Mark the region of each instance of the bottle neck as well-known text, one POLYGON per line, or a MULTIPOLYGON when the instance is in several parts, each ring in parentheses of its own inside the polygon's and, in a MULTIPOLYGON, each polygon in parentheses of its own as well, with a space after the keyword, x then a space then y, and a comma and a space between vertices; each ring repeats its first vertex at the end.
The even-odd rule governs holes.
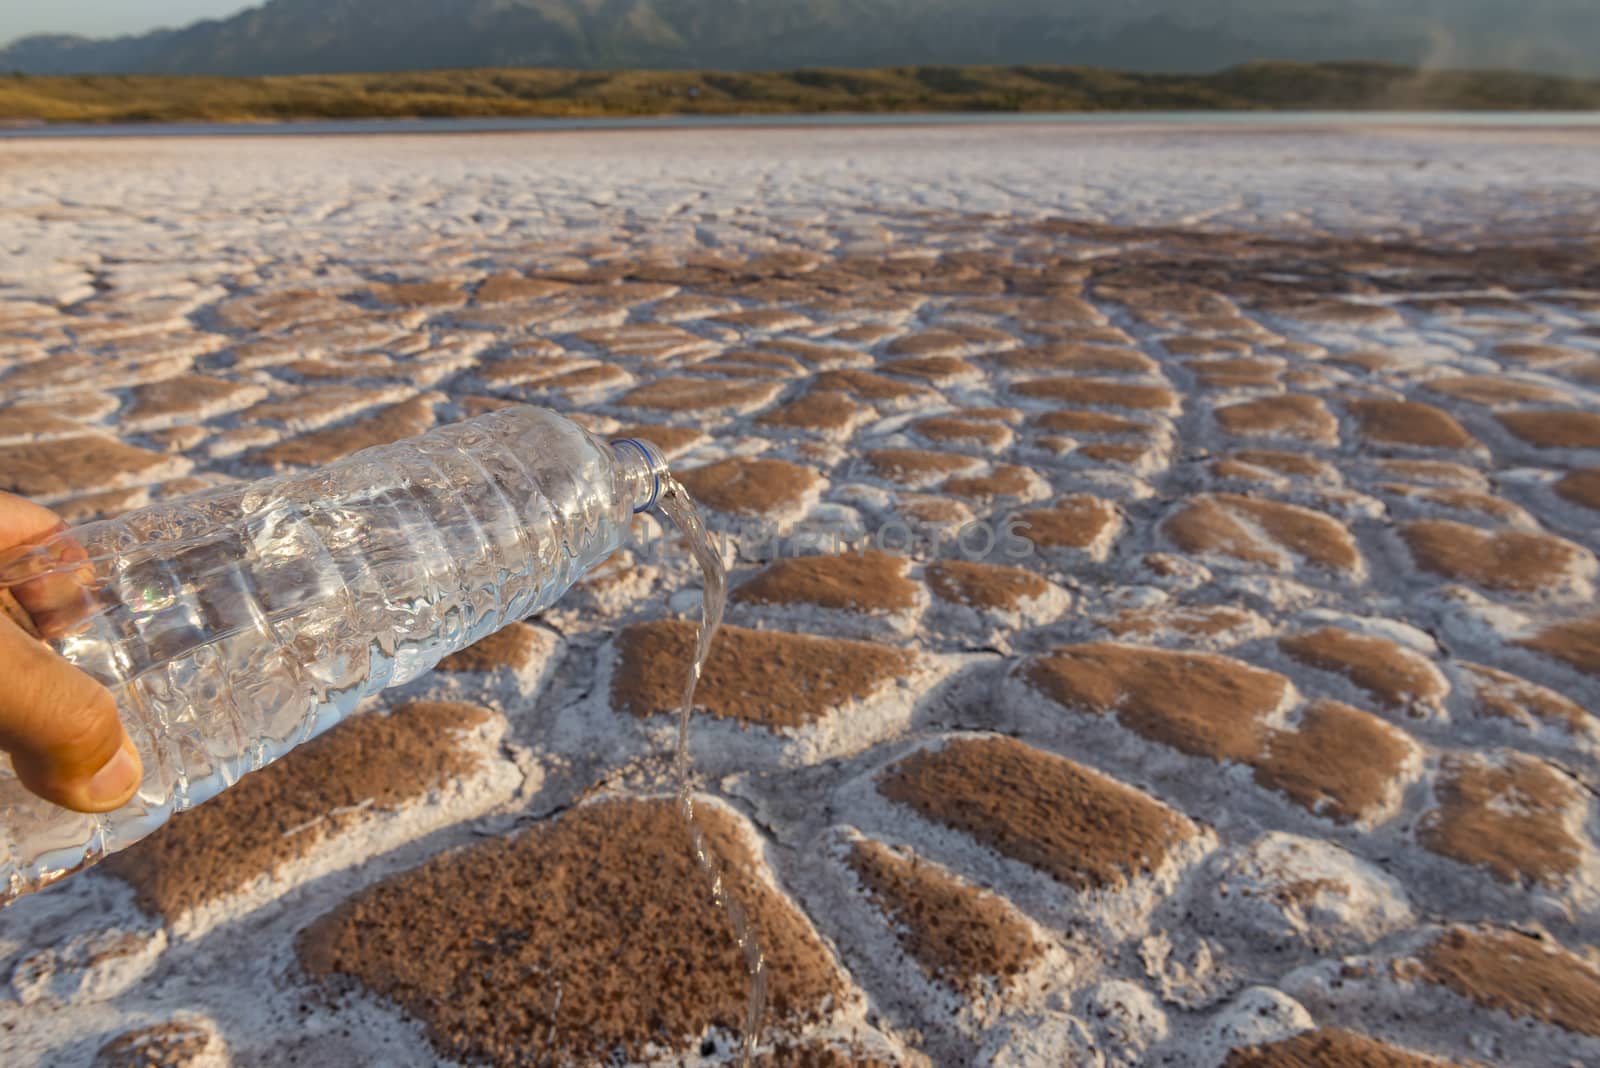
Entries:
POLYGON ((624 499, 636 514, 647 511, 654 507, 660 495, 667 472, 667 464, 659 449, 649 442, 631 438, 610 441, 624 499))

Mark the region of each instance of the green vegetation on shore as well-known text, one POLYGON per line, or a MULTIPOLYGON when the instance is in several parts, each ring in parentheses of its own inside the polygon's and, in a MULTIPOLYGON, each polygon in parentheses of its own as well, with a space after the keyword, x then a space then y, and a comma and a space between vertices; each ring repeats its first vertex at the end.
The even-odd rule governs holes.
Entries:
POLYGON ((921 66, 878 69, 815 69, 768 73, 641 71, 598 72, 545 69, 473 69, 395 73, 234 78, 154 75, 0 76, 0 121, 61 123, 168 122, 233 122, 416 117, 586 117, 673 114, 733 114, 1209 110, 1600 110, 1600 82, 1508 72, 1424 72, 1388 64, 1259 62, 1205 75, 1134 73, 1079 67, 1014 66, 978 67, 921 66))

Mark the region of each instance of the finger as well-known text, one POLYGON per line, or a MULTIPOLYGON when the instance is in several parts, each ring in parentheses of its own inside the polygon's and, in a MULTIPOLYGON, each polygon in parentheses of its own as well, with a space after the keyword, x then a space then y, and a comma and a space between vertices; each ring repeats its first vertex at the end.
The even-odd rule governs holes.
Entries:
POLYGON ((34 626, 46 637, 59 637, 69 633, 76 624, 93 612, 96 606, 94 575, 84 548, 69 536, 62 537, 67 525, 48 509, 10 493, 0 493, 0 550, 9 549, 13 552, 0 551, 0 559, 9 562, 0 571, 16 569, 25 573, 50 572, 25 581, 10 579, 11 591, 30 617, 34 626))
POLYGON ((0 492, 0 548, 40 541, 65 527, 64 521, 51 510, 26 499, 7 492, 0 492))
POLYGON ((13 586, 12 592, 44 638, 58 638, 71 633, 77 624, 95 612, 99 606, 99 587, 95 580, 93 566, 89 564, 87 551, 69 536, 55 536, 39 550, 46 558, 41 565, 49 569, 48 573, 13 586))
POLYGON ((9 589, 0 588, 0 610, 22 629, 31 636, 37 638, 41 637, 38 627, 31 615, 17 600, 9 589))
POLYGON ((0 615, 0 748, 10 753, 17 776, 29 790, 58 805, 83 812, 107 812, 123 805, 137 789, 143 774, 139 756, 122 726, 110 692, 12 623, 9 617, 0 615))

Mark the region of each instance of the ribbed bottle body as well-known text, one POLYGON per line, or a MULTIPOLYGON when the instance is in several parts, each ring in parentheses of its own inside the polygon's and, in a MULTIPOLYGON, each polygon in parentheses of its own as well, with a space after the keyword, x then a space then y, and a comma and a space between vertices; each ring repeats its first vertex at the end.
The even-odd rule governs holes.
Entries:
POLYGON ((322 469, 226 488, 70 530, 41 546, 0 558, 0 586, 54 590, 75 603, 49 641, 63 656, 110 687, 146 769, 142 787, 129 805, 101 817, 75 814, 31 796, 0 761, 0 895, 14 898, 134 841, 348 716, 364 697, 429 671, 442 657, 550 604, 622 543, 644 476, 631 449, 615 452, 575 424, 543 408, 515 407, 435 430, 410 441, 367 449, 322 469))

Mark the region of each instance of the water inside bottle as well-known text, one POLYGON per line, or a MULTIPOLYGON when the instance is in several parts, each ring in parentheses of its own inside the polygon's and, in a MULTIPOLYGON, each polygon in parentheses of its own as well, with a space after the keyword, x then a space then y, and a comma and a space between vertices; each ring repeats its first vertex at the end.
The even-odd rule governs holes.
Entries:
POLYGON ((766 993, 766 965, 763 948, 743 906, 722 876, 721 864, 707 840, 695 814, 689 779, 690 766, 688 733, 694 694, 708 658, 714 636, 722 620, 726 601, 726 577, 721 558, 688 492, 669 475, 664 475, 657 507, 678 529, 704 574, 701 623, 679 713, 674 760, 678 807, 687 824, 696 861, 709 884, 713 899, 726 915, 743 956, 751 982, 741 1041, 739 1065, 748 1068, 757 1042, 766 993))

